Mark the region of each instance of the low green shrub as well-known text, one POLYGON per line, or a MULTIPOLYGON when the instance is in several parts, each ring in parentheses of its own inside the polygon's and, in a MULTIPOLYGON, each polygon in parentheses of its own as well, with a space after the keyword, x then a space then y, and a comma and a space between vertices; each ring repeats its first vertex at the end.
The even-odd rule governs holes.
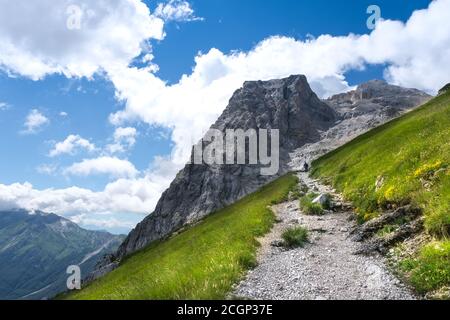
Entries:
POLYGON ((324 213, 324 208, 318 203, 313 203, 313 200, 319 195, 315 193, 310 193, 300 198, 300 207, 303 212, 308 215, 323 215, 324 213))
POLYGON ((297 227, 288 229, 282 234, 282 238, 286 247, 291 248, 303 247, 308 240, 308 231, 306 228, 302 227, 297 227))

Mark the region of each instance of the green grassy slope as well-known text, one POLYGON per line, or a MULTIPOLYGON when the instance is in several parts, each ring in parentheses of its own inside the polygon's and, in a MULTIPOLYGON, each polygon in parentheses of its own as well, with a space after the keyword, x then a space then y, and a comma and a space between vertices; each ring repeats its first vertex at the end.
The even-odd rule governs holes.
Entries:
POLYGON ((313 163, 313 175, 332 184, 349 200, 355 204, 360 222, 376 217, 387 205, 412 203, 422 208, 425 216, 426 231, 436 240, 422 249, 413 260, 404 263, 410 279, 421 292, 431 290, 450 284, 450 243, 448 239, 450 232, 450 92, 447 92, 414 111, 407 114, 400 118, 367 133, 313 163))
POLYGON ((264 187, 259 191, 208 217, 200 223, 165 241, 153 244, 125 260, 119 268, 80 291, 62 298, 71 299, 217 299, 224 298, 231 288, 242 276, 246 270, 254 266, 256 262, 256 252, 258 245, 256 238, 263 235, 269 231, 274 221, 274 216, 268 206, 286 199, 289 192, 297 183, 297 178, 291 174, 283 177, 264 187))

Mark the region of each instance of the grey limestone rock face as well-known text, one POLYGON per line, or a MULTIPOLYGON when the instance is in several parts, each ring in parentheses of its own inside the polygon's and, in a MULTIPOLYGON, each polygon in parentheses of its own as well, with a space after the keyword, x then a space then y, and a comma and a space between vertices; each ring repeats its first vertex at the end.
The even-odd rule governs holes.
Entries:
POLYGON ((416 89, 403 88, 398 86, 390 85, 384 81, 380 80, 372 80, 357 87, 356 90, 333 96, 325 101, 344 117, 344 119, 355 117, 367 114, 372 114, 379 113, 383 114, 387 117, 392 117, 401 114, 401 112, 408 110, 421 104, 430 99, 430 96, 416 89))

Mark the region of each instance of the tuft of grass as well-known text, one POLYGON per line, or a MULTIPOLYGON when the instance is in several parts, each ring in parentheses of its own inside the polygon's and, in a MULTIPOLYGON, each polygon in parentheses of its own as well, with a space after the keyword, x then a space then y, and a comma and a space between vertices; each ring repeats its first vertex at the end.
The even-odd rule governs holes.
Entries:
POLYGON ((391 224, 387 224, 389 225, 386 225, 376 233, 377 236, 382 237, 383 237, 390 234, 398 229, 398 225, 391 224))
MULTIPOLYGON (((450 285, 449 272, 450 260, 448 254, 448 239, 450 232, 450 139, 450 90, 426 104, 403 116, 360 136, 349 143, 322 157, 314 162, 312 168, 312 176, 328 181, 349 200, 355 205, 359 222, 364 222, 374 218, 389 207, 410 204, 420 207, 424 213, 426 231, 436 239, 436 243, 425 246, 415 258, 404 261, 403 266, 410 266, 410 280, 420 292, 450 285)), ((389 226, 382 232, 388 232, 396 226, 389 226)))
POLYGON ((295 228, 290 228, 283 232, 282 237, 283 240, 286 247, 291 248, 303 247, 308 240, 308 231, 306 228, 302 227, 293 227, 295 228))
POLYGON ((298 182, 296 175, 290 174, 276 180, 254 193, 206 218, 201 222, 165 241, 154 243, 141 251, 125 259, 117 269, 87 286, 83 290, 59 297, 63 299, 96 300, 114 300, 127 299, 136 300, 159 299, 224 299, 234 283, 238 282, 247 270, 256 266, 256 252, 259 245, 256 239, 267 233, 272 227, 275 217, 269 207, 271 203, 285 200, 298 182))
POLYGON ((411 221, 411 219, 407 217, 400 217, 398 218, 390 224, 385 225, 385 226, 376 233, 379 237, 383 237, 390 234, 395 231, 397 230, 403 225, 411 221))
POLYGON ((308 188, 309 187, 304 184, 299 184, 292 190, 290 198, 292 200, 298 200, 305 196, 309 190, 308 188))
POLYGON ((324 213, 324 208, 320 204, 311 202, 319 195, 315 193, 310 193, 300 198, 300 207, 303 212, 307 215, 323 215, 324 213))
POLYGON ((446 286, 450 283, 450 241, 437 242, 437 241, 425 246, 421 249, 417 258, 403 260, 400 265, 402 271, 406 272, 407 277, 419 292, 423 293, 438 289, 441 287, 446 286))

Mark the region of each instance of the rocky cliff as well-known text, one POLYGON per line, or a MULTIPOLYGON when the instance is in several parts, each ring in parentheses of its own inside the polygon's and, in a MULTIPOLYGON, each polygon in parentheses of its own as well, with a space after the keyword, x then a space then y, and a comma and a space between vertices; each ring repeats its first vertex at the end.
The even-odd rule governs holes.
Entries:
POLYGON ((312 90, 304 76, 293 76, 279 80, 246 82, 241 89, 236 91, 224 112, 212 127, 223 132, 227 129, 280 129, 280 169, 277 175, 265 176, 260 174, 261 165, 206 165, 188 164, 177 176, 169 188, 162 196, 155 210, 130 233, 115 255, 106 259, 98 271, 97 276, 102 275, 102 269, 110 271, 111 264, 157 240, 162 239, 189 224, 197 221, 205 216, 234 202, 265 184, 290 170, 299 168, 300 164, 326 152, 346 142, 350 139, 428 100, 431 97, 415 89, 406 89, 389 85, 382 81, 372 81, 362 85, 353 91, 335 96, 325 101, 320 100, 312 90))

